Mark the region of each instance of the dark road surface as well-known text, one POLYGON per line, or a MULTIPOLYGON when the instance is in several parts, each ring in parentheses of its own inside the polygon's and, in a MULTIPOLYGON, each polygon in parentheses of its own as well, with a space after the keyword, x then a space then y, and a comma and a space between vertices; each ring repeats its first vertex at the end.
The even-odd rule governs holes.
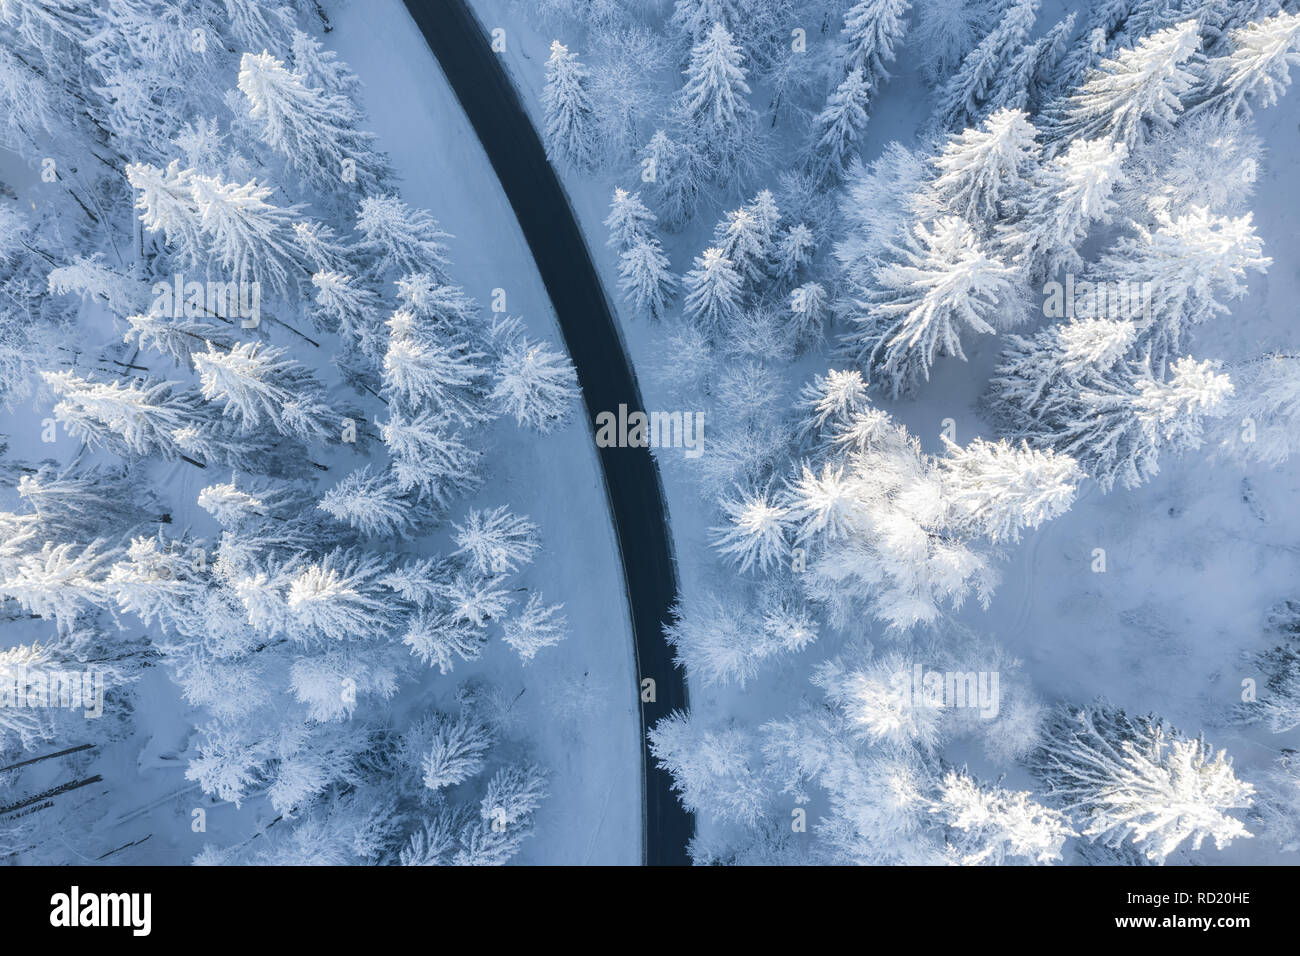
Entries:
MULTIPOLYGON (((464 0, 406 0, 406 7, 431 48, 478 137, 511 204, 556 313, 583 392, 592 438, 596 413, 625 405, 631 410, 645 408, 600 281, 565 192, 546 157, 544 148, 497 54, 492 52, 486 34, 464 0)), ((644 771, 644 863, 651 865, 688 865, 686 845, 693 832, 693 821, 671 790, 671 775, 658 768, 649 754, 645 730, 661 717, 686 705, 685 685, 661 633, 677 589, 661 487, 655 462, 647 448, 597 448, 621 557, 633 629, 638 682, 651 677, 656 685, 656 701, 641 704, 641 742, 644 771)))

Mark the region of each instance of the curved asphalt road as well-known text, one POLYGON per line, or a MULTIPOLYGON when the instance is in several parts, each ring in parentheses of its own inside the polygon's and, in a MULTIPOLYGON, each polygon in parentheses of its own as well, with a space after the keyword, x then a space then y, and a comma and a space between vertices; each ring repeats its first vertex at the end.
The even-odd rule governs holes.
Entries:
MULTIPOLYGON (((595 415, 603 410, 644 409, 615 321, 568 199, 506 72, 465 0, 405 0, 407 9, 432 50, 477 135, 512 206, 554 308, 581 386, 593 436, 595 415)), ((663 715, 686 706, 685 682, 673 664, 661 631, 677 589, 658 471, 648 448, 597 448, 619 547, 633 628, 638 681, 648 677, 656 682, 656 702, 640 703, 644 798, 644 863, 651 865, 685 865, 694 823, 671 790, 671 776, 656 765, 649 753, 645 730, 663 715)))

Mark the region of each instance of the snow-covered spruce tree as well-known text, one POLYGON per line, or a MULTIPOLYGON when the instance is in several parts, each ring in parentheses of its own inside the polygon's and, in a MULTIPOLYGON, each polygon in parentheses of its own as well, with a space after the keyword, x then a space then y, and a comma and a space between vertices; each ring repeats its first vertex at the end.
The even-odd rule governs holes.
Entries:
POLYGON ((787 25, 795 13, 796 7, 791 0, 674 0, 669 26, 677 31, 683 49, 694 47, 707 38, 714 25, 721 25, 761 64, 769 63, 787 35, 787 25))
POLYGON ((1134 321, 1138 327, 1138 345, 1147 350, 1158 375, 1180 350, 1187 330, 1230 310, 1223 300, 1241 298, 1247 291, 1244 283, 1248 270, 1264 274, 1273 261, 1262 254, 1263 244, 1255 229, 1252 215, 1225 217, 1212 214, 1205 208, 1192 207, 1180 212, 1156 210, 1154 230, 1134 223, 1136 236, 1123 236, 1086 272, 1086 278, 1103 283, 1125 283, 1130 294, 1116 296, 1120 317, 1134 321))
POLYGON ((414 492, 418 500, 428 499, 437 509, 446 510, 455 498, 467 493, 477 486, 480 453, 467 445, 461 433, 453 429, 445 418, 428 411, 407 414, 398 408, 392 408, 387 422, 378 422, 381 436, 392 458, 391 473, 397 488, 401 493, 414 492))
POLYGON ((607 244, 617 252, 622 253, 653 237, 656 217, 643 203, 639 191, 630 193, 616 186, 609 206, 610 212, 603 224, 610 230, 607 244))
POLYGON ((1045 35, 1023 47, 1008 67, 1008 74, 996 84, 986 106, 988 112, 1003 109, 1021 110, 1036 116, 1052 96, 1076 21, 1076 14, 1072 13, 1059 22, 1045 35))
POLYGON ((80 547, 67 543, 55 544, 47 540, 39 550, 30 552, 9 563, 0 586, 0 595, 16 601, 26 613, 55 621, 61 629, 68 629, 84 614, 106 605, 111 595, 102 577, 107 565, 118 556, 105 540, 96 540, 80 547))
POLYGON ((384 389, 387 393, 414 409, 427 406, 445 420, 471 425, 490 419, 492 414, 486 404, 488 371, 480 362, 488 356, 473 349, 468 342, 451 340, 406 309, 400 309, 393 314, 387 323, 390 331, 382 369, 384 389))
POLYGON ((541 594, 533 593, 524 608, 505 622, 503 640, 515 650, 523 661, 531 661, 538 651, 557 644, 567 636, 568 626, 566 618, 560 612, 564 605, 545 605, 541 594))
POLYGON ((1048 136, 1059 141, 1058 149, 1075 140, 1106 138, 1133 148, 1144 143, 1152 131, 1169 128, 1184 110, 1183 97, 1195 86, 1196 78, 1192 61, 1199 48, 1200 39, 1197 23, 1190 20, 1141 40, 1136 46, 1102 62, 1079 90, 1054 112, 1057 122, 1048 128, 1048 136))
POLYGON ((76 466, 60 468, 48 462, 20 476, 15 489, 19 497, 34 514, 42 534, 51 539, 74 537, 81 539, 93 538, 110 531, 121 532, 164 521, 163 507, 148 487, 141 487, 139 472, 129 467, 76 466))
POLYGON ((135 380, 128 384, 117 382, 98 382, 67 372, 42 372, 42 379, 58 398, 52 412, 72 436, 94 448, 101 447, 120 455, 148 456, 155 453, 169 459, 181 457, 173 436, 175 430, 204 422, 203 401, 196 389, 154 379, 135 380))
POLYGON ((292 223, 298 209, 277 207, 268 202, 274 190, 253 180, 242 184, 224 182, 220 176, 204 176, 195 174, 190 177, 192 199, 197 215, 202 239, 207 245, 206 254, 214 258, 225 273, 238 283, 255 282, 276 293, 287 293, 291 282, 306 275, 293 238, 292 223))
POLYGON ((386 161, 373 150, 374 135, 360 129, 361 113, 347 95, 311 86, 302 73, 289 71, 282 62, 266 51, 260 54, 245 53, 240 62, 238 86, 247 99, 250 117, 258 124, 263 141, 315 186, 328 191, 355 188, 365 195, 380 191, 387 177, 386 161))
POLYGON ((193 170, 181 168, 179 160, 171 160, 164 169, 148 164, 131 164, 126 167, 126 175, 129 183, 138 193, 134 205, 140 212, 139 218, 146 231, 153 233, 161 231, 165 242, 184 265, 190 266, 197 265, 207 248, 201 236, 201 224, 199 211, 192 190, 193 170))
POLYGON ((250 341, 224 350, 209 344, 206 351, 192 353, 193 365, 200 378, 203 397, 212 402, 221 402, 223 413, 234 418, 245 433, 258 428, 264 419, 281 435, 291 435, 306 441, 325 441, 340 427, 342 419, 325 404, 323 390, 315 375, 299 362, 285 357, 285 350, 250 341))
POLYGON ((1216 48, 1222 37, 1223 27, 1231 18, 1233 8, 1252 5, 1253 0, 1239 4, 1232 0, 1134 0, 1129 13, 1124 22, 1121 42, 1131 45, 1141 38, 1175 26, 1189 20, 1195 22, 1204 36, 1203 46, 1207 49, 1216 48))
POLYGON ((1300 63, 1300 12, 1289 13, 1284 11, 1274 16, 1229 32, 1230 54, 1208 60, 1205 71, 1209 95, 1196 109, 1212 109, 1232 113, 1244 108, 1258 107, 1265 108, 1275 105, 1290 87, 1290 68, 1300 63))
POLYGON ((972 592, 987 606, 997 579, 987 547, 952 529, 944 497, 943 476, 912 436, 874 408, 867 408, 848 417, 830 416, 821 430, 821 440, 838 446, 818 467, 805 462, 789 480, 783 507, 787 510, 793 542, 807 551, 807 572, 799 578, 809 597, 824 603, 833 625, 841 628, 866 613, 899 630, 937 621, 944 607, 959 607, 972 592))
POLYGON ((657 322, 663 318, 674 297, 679 284, 677 278, 670 270, 670 263, 658 238, 651 236, 637 241, 619 255, 620 289, 637 314, 657 322))
POLYGON ((431 790, 439 790, 459 783, 479 772, 484 763, 486 754, 494 741, 490 729, 471 715, 465 714, 455 717, 443 714, 434 714, 415 728, 413 734, 427 739, 422 764, 424 785, 431 790))
POLYGON ((770 265, 771 276, 779 283, 788 285, 794 283, 810 266, 817 247, 817 240, 812 230, 804 223, 800 222, 792 225, 782 232, 776 242, 770 265))
POLYGON ((945 438, 948 453, 938 460, 943 475, 945 500, 955 513, 954 526, 985 536, 995 543, 1005 540, 1019 541, 1022 530, 1031 529, 1067 511, 1073 503, 1078 482, 1084 476, 1073 459, 1050 451, 1038 451, 1025 447, 1017 448, 1004 439, 994 444, 978 439, 963 448, 945 438))
POLYGON ((1044 728, 1043 745, 1028 757, 1029 768, 1044 782, 1049 797, 1080 822, 1082 836, 1115 848, 1130 841, 1151 861, 1161 865, 1184 843, 1198 851, 1208 837, 1221 850, 1235 839, 1251 836, 1241 821, 1227 811, 1251 806, 1254 787, 1237 779, 1225 753, 1209 747, 1202 738, 1185 738, 1154 715, 1132 717, 1108 704, 1100 703, 1082 708, 1061 707, 1054 713, 1044 728))
POLYGON ((939 90, 936 116, 942 129, 955 132, 978 123, 988 110, 989 100, 994 94, 996 80, 1004 74, 1012 60, 1027 40, 1037 15, 1040 0, 1005 0, 997 26, 963 59, 961 66, 939 90))
POLYGON ((710 248, 694 260, 694 268, 685 275, 683 283, 686 294, 684 301, 685 311, 707 330, 716 333, 736 318, 742 306, 742 278, 734 266, 718 248, 710 248))
POLYGON ((1108 223, 1115 206, 1112 194, 1117 184, 1123 181, 1123 165, 1128 153, 1127 147, 1104 140, 1074 142, 1065 152, 1046 163, 1033 178, 1010 218, 995 227, 995 239, 998 251, 1033 283, 1064 271, 1069 272, 1081 269, 1083 262, 1077 251, 1094 222, 1108 223))
POLYGON ((313 320, 321 328, 338 333, 345 343, 350 343, 369 356, 377 351, 382 340, 379 315, 380 303, 377 293, 358 282, 352 276, 333 271, 320 270, 311 275, 311 282, 316 291, 314 299, 317 309, 313 314, 313 320))
POLYGON ((528 427, 544 434, 561 427, 571 418, 574 404, 580 395, 575 369, 567 356, 545 342, 532 342, 524 335, 504 346, 494 371, 495 382, 488 398, 503 414, 513 416, 520 427, 528 427))
POLYGON ((660 221, 670 230, 679 230, 694 217, 698 205, 714 175, 711 160, 691 139, 674 140, 662 129, 656 131, 641 153, 642 176, 648 182, 647 189, 654 201, 660 221))
POLYGON ((962 219, 947 216, 935 222, 932 228, 917 224, 904 247, 895 249, 895 259, 879 268, 870 287, 854 300, 848 319, 856 326, 844 335, 842 352, 866 370, 869 381, 893 397, 912 392, 928 379, 935 359, 946 354, 966 359, 961 346, 961 333, 992 334, 1017 322, 1024 316, 1014 280, 1015 270, 992 257, 981 244, 974 230, 962 219))
POLYGON ((860 71, 865 90, 879 93, 890 76, 886 68, 896 55, 896 50, 907 28, 906 16, 911 6, 911 0, 860 0, 844 13, 840 42, 845 71, 849 74, 860 71))
POLYGON ((753 289, 766 275, 771 243, 771 231, 746 207, 731 212, 714 227, 713 244, 738 273, 747 289, 753 289))
POLYGON ((317 507, 339 521, 344 522, 366 536, 381 537, 393 535, 404 537, 412 533, 425 517, 422 511, 401 487, 391 471, 372 472, 369 464, 361 469, 353 472, 332 488, 320 500, 317 507))
POLYGON ((542 98, 545 115, 545 134, 550 158, 571 164, 581 169, 590 167, 596 161, 595 122, 589 87, 589 74, 576 55, 556 40, 551 43, 542 98))
POLYGON ((1272 353, 1231 368, 1234 392, 1227 401, 1222 419, 1220 453, 1247 463, 1257 463, 1272 467, 1280 466, 1300 450, 1300 356, 1290 353, 1272 353))
POLYGON ((712 175, 717 182, 729 182, 748 173, 749 157, 754 147, 755 114, 747 99, 751 91, 746 79, 749 71, 743 66, 744 54, 725 27, 719 22, 692 49, 689 62, 684 72, 685 80, 676 108, 678 124, 698 150, 708 158, 712 175))
POLYGON ((1158 473, 1161 450, 1179 454, 1200 448, 1205 442, 1205 419, 1221 416, 1234 387, 1228 376, 1215 370, 1215 363, 1185 357, 1173 362, 1168 380, 1156 376, 1148 365, 1125 358, 1137 334, 1132 323, 1093 318, 1050 327, 1029 339, 1012 336, 992 381, 988 401, 990 413, 1012 439, 1025 439, 1034 449, 1051 449, 1071 457, 1108 492, 1118 480, 1126 488, 1137 488, 1158 473))
POLYGON ((426 273, 440 283, 446 283, 448 266, 446 241, 449 237, 426 210, 411 210, 401 199, 392 195, 364 197, 359 203, 356 225, 362 236, 354 251, 373 277, 382 278, 394 274, 426 273))
POLYGON ((772 491, 765 490, 746 493, 739 489, 737 496, 720 499, 719 504, 727 520, 727 525, 711 529, 715 546, 719 553, 736 563, 743 574, 753 568, 764 573, 783 562, 789 549, 785 533, 786 511, 772 491))
POLYGON ((738 726, 709 726, 698 716, 675 712, 657 723, 650 731, 650 748, 657 762, 673 775, 673 785, 683 805, 690 811, 705 814, 716 820, 752 825, 760 818, 766 798, 757 771, 760 765, 756 741, 751 733, 738 726))
POLYGON ((985 787, 964 771, 949 770, 944 776, 928 809, 946 826, 947 851, 953 862, 964 865, 1050 864, 1061 860, 1064 842, 1075 834, 1066 815, 1033 801, 1030 793, 1013 791, 996 786, 985 787))
POLYGON ((402 619, 402 611, 379 584, 379 578, 386 569, 384 560, 378 555, 353 550, 335 548, 301 569, 290 579, 285 601, 293 620, 292 637, 335 640, 380 636, 402 619))
POLYGON ((950 139, 941 153, 932 160, 937 174, 921 198, 922 208, 932 215, 954 215, 963 217, 975 229, 985 233, 1004 211, 1009 212, 1021 198, 1037 168, 1040 150, 1036 140, 1037 132, 1024 112, 1004 109, 993 114, 977 129, 970 129, 950 139))
POLYGON ((463 524, 452 524, 455 531, 454 539, 459 549, 452 555, 465 555, 482 575, 501 574, 515 571, 531 562, 540 545, 537 539, 537 527, 531 522, 514 514, 502 506, 486 513, 471 508, 463 524))
POLYGON ((833 182, 839 179, 857 154, 859 138, 865 129, 868 118, 867 108, 872 89, 860 68, 854 68, 828 98, 825 107, 814 119, 809 164, 820 180, 833 182))
POLYGON ((993 10, 985 0, 934 0, 917 4, 914 13, 916 22, 910 33, 910 42, 919 50, 925 50, 927 54, 923 66, 926 75, 932 84, 937 84, 947 79, 989 30, 993 10))

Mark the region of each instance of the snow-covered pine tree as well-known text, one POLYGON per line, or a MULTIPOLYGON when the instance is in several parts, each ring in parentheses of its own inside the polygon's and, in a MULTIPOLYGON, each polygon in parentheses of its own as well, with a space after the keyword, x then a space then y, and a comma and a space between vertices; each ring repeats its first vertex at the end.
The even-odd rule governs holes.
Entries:
POLYGON ((495 741, 487 726, 470 715, 463 714, 459 718, 437 713, 416 728, 415 732, 427 739, 425 752, 422 760, 423 780, 425 787, 436 791, 458 784, 479 773, 485 764, 487 752, 495 741))
POLYGON ((258 125, 261 139, 315 186, 328 192, 356 188, 365 196, 380 191, 387 176, 386 161, 374 151, 374 135, 359 128, 362 115, 347 95, 310 86, 302 73, 292 72, 269 52, 259 54, 245 53, 240 61, 238 85, 248 101, 249 114, 258 125))
POLYGON ((773 252, 771 264, 771 275, 781 284, 792 284, 800 274, 808 268, 816 251, 817 243, 814 233, 805 223, 796 223, 787 228, 778 238, 773 252))
POLYGON ((637 314, 655 321, 662 319, 674 296, 678 285, 677 277, 670 271, 670 263, 658 239, 652 236, 637 241, 619 255, 620 289, 637 314))
POLYGON ((880 267, 873 287, 863 300, 856 301, 848 317, 856 327, 844 336, 843 351, 865 369, 871 382, 894 397, 913 391, 927 379, 935 359, 946 354, 966 359, 960 342, 963 331, 989 335, 1018 321, 1023 311, 1018 305, 1014 269, 999 262, 984 249, 973 229, 961 218, 947 217, 937 220, 932 228, 917 224, 905 247, 897 250, 897 259, 880 267))
POLYGON ((1300 63, 1300 12, 1290 13, 1284 12, 1229 32, 1230 54, 1208 60, 1205 70, 1208 96, 1196 109, 1220 109, 1231 113, 1247 107, 1267 108, 1275 105, 1290 87, 1290 69, 1300 63))
POLYGON ((995 241, 999 253, 1018 268, 1031 284, 1064 271, 1071 272, 1081 269, 1083 262, 1077 250, 1094 222, 1109 223, 1115 204, 1111 194, 1123 179, 1123 164, 1129 153, 1126 145, 1100 140, 1075 142, 1061 155, 1049 160, 1031 181, 1011 218, 995 226, 995 241))
POLYGON ((568 621, 560 612, 564 605, 546 606, 540 593, 533 593, 530 597, 522 611, 512 616, 504 625, 504 641, 514 649, 525 662, 532 660, 539 650, 556 645, 568 635, 568 621))
POLYGON ((694 260, 694 267, 684 278, 685 297, 684 306, 687 312, 706 329, 713 332, 719 331, 735 319, 740 312, 742 295, 742 278, 733 265, 718 248, 710 248, 694 260))
POLYGON ((743 66, 744 54, 722 23, 715 23, 706 36, 692 48, 689 62, 684 72, 685 80, 677 106, 678 121, 701 153, 709 158, 713 176, 720 181, 727 181, 743 171, 747 156, 753 147, 755 114, 747 99, 751 91, 746 79, 749 71, 743 66))
POLYGON ((458 549, 452 555, 465 555, 483 575, 511 573, 530 563, 540 546, 537 536, 538 527, 526 518, 512 514, 506 507, 502 506, 486 513, 472 508, 467 515, 464 524, 452 524, 455 531, 454 539, 458 549))
POLYGON ((223 182, 222 177, 193 174, 190 178, 192 197, 202 235, 207 244, 207 254, 216 259, 225 273, 238 283, 255 282, 265 286, 268 292, 287 293, 291 283, 305 277, 306 270, 300 259, 292 227, 297 208, 280 208, 268 202, 274 190, 251 179, 243 184, 223 182))
POLYGON ((1055 151, 1076 140, 1106 138, 1132 148, 1144 144, 1152 131, 1170 128, 1184 110, 1183 97, 1194 88, 1196 81, 1193 59, 1197 54, 1200 38, 1196 22, 1190 20, 1143 39, 1134 48, 1121 51, 1114 58, 1103 61, 1077 92, 1055 112, 1055 122, 1047 131, 1057 141, 1055 151))
POLYGON ((386 561, 379 555, 351 549, 335 548, 299 570, 289 579, 285 602, 293 623, 290 636, 305 642, 320 640, 337 641, 380 637, 401 623, 405 610, 378 582, 387 567, 386 561))
POLYGON ((175 430, 205 422, 202 399, 197 390, 170 382, 152 379, 102 383, 65 371, 40 373, 43 380, 59 399, 53 409, 54 415, 71 435, 93 447, 102 447, 117 454, 145 456, 155 453, 171 461, 181 456, 173 437, 175 430))
POLYGON ((1158 375, 1180 350, 1186 330, 1229 311, 1224 301, 1243 297, 1247 290, 1245 283, 1248 271, 1265 273, 1273 261, 1262 254, 1263 245, 1249 214, 1239 217, 1220 217, 1203 208, 1193 207, 1177 213, 1157 209, 1154 230, 1135 224, 1135 235, 1121 237, 1088 271, 1087 278, 1108 283, 1125 283, 1130 294, 1117 296, 1121 317, 1133 320, 1139 327, 1138 344, 1148 352, 1158 375))
POLYGON ((729 213, 714 227, 713 244, 732 265, 748 288, 753 289, 765 276, 770 250, 770 230, 754 216, 749 208, 740 208, 729 213))
POLYGON ((1010 791, 997 786, 985 787, 964 771, 949 770, 944 776, 929 810, 945 824, 947 851, 953 861, 961 865, 1050 864, 1061 860, 1066 839, 1075 835, 1065 814, 1037 803, 1028 792, 1010 791))
POLYGON ((675 712, 656 723, 649 733, 651 751, 658 763, 672 774, 674 787, 684 807, 693 812, 705 814, 716 820, 752 825, 760 818, 767 796, 758 773, 761 763, 753 735, 739 726, 709 726, 698 716, 675 712))
POLYGON ((767 573, 771 567, 782 563, 789 548, 785 535, 786 510, 769 489, 747 493, 738 489, 738 496, 722 498, 718 503, 728 522, 725 526, 711 529, 714 545, 718 552, 738 565, 742 574, 755 567, 762 573, 767 573))
POLYGON ((571 418, 574 404, 580 395, 575 369, 568 357, 546 342, 531 342, 526 336, 521 336, 503 349, 494 370, 495 383, 487 399, 504 414, 513 416, 518 425, 546 434, 562 426, 571 418))
POLYGON ((606 244, 622 254, 638 243, 653 237, 656 217, 643 203, 638 192, 630 192, 616 186, 610 205, 610 213, 603 223, 610 231, 606 244))
POLYGON ((867 107, 870 99, 871 87, 860 68, 854 68, 828 98, 825 107, 814 119, 810 152, 810 163, 815 174, 823 181, 837 182, 857 154, 860 145, 858 141, 866 126, 868 119, 867 107))
POLYGON ((1235 839, 1251 836, 1241 821, 1227 811, 1251 806, 1254 787, 1237 779, 1225 753, 1207 746, 1202 738, 1186 738, 1152 714, 1134 718, 1102 702, 1085 708, 1060 708, 1045 725, 1042 746, 1030 755, 1029 766, 1044 782, 1049 796, 1067 812, 1082 817, 1082 835, 1114 848, 1131 841, 1151 861, 1161 865, 1184 843, 1197 850, 1208 837, 1222 850, 1235 839))
POLYGON ((953 525, 964 530, 985 536, 995 543, 1007 540, 1018 543, 1022 531, 1031 530, 1069 510, 1083 474, 1074 460, 1051 451, 1036 451, 1025 445, 1017 448, 1005 439, 995 443, 977 439, 963 448, 945 438, 948 453, 937 460, 943 475, 945 501, 954 510, 953 525))
POLYGON ((422 516, 419 510, 402 489, 391 471, 372 471, 369 465, 353 472, 328 491, 319 501, 318 508, 368 537, 409 536, 419 524, 422 516))
POLYGON ((862 99, 865 105, 866 93, 870 91, 879 94, 890 75, 886 65, 893 61, 907 27, 906 15, 911 6, 911 0, 860 0, 844 13, 840 42, 845 72, 849 74, 860 71, 864 88, 862 99))
POLYGON ((1158 379, 1147 364, 1124 359, 1136 336, 1132 323, 1094 318, 1051 327, 1028 339, 1012 336, 994 377, 989 401, 991 412, 1013 439, 1025 438, 1034 448, 1051 449, 1071 457, 1108 492, 1118 480, 1126 488, 1137 488, 1159 472, 1158 457, 1163 449, 1179 454, 1202 447, 1206 419, 1222 415, 1234 385, 1207 360, 1199 363, 1187 356, 1173 363, 1169 380, 1158 379))
POLYGON ((414 491, 418 499, 429 499, 437 508, 445 510, 455 498, 472 490, 479 481, 479 453, 468 446, 460 433, 452 429, 446 419, 430 411, 423 411, 409 415, 397 407, 391 407, 388 422, 379 422, 380 434, 392 458, 391 471, 398 490, 403 493, 414 491))
POLYGON ((439 229, 437 223, 427 211, 411 209, 394 195, 364 197, 358 205, 357 226, 363 237, 354 250, 377 279, 393 274, 427 273, 440 283, 446 283, 448 263, 444 241, 452 237, 439 229))
POLYGON ((324 441, 331 438, 343 421, 325 404, 323 390, 315 375, 299 362, 285 357, 285 350, 252 342, 235 345, 226 351, 208 343, 207 351, 192 353, 194 367, 200 378, 203 397, 209 401, 222 403, 223 413, 237 421, 241 430, 246 432, 256 430, 264 419, 281 435, 291 435, 306 441, 324 441))
POLYGON ((422 327, 410 310, 399 309, 388 321, 390 332, 382 370, 385 389, 413 409, 427 406, 449 421, 470 425, 492 418, 486 403, 486 370, 479 363, 487 356, 472 349, 468 342, 446 341, 445 337, 422 327))
POLYGON ((151 233, 162 231, 165 243, 184 266, 196 266, 206 254, 207 246, 201 236, 201 217, 192 189, 193 170, 181 168, 179 160, 172 160, 164 169, 148 164, 129 164, 126 168, 127 181, 139 193, 135 200, 135 208, 141 211, 139 218, 145 230, 151 233))
POLYGON ((990 98, 994 95, 998 78, 1004 76, 1013 59, 1025 44, 1036 18, 1040 0, 1005 0, 997 25, 963 60, 959 68, 939 90, 936 116, 941 127, 953 133, 978 123, 988 111, 990 98))
POLYGON ((1025 113, 1017 110, 1000 110, 993 114, 977 129, 970 129, 950 139, 940 154, 932 160, 938 174, 919 200, 928 214, 961 216, 975 229, 985 232, 1021 197, 1038 165, 1040 150, 1036 140, 1037 132, 1025 113))
POLYGON ((595 122, 589 87, 589 74, 576 55, 556 39, 551 43, 542 98, 545 115, 545 134, 550 158, 569 163, 580 169, 589 168, 596 161, 595 122))

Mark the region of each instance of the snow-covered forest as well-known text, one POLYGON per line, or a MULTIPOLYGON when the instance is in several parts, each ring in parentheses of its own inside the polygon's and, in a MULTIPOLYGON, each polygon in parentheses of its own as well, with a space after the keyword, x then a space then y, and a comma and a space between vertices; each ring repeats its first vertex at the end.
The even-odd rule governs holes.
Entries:
MULTIPOLYGON (((703 428, 700 453, 656 446, 680 590, 662 634, 686 680, 691 704, 644 730, 695 825, 695 864, 1128 865, 1295 862, 1300 836, 1300 341, 1294 256, 1299 138, 1290 73, 1300 62, 1300 3, 1271 0, 471 0, 569 193, 648 405, 703 428)), ((574 369, 498 201, 483 200, 492 168, 469 146, 434 161, 404 137, 472 138, 444 89, 432 115, 416 110, 410 58, 427 57, 401 3, 354 0, 0 0, 0 859, 26 863, 143 862, 215 864, 536 864, 640 858, 637 700, 622 576, 595 454, 598 439, 574 369), (413 201, 435 179, 447 208, 413 201), (479 221, 467 243, 444 224, 479 221)))

